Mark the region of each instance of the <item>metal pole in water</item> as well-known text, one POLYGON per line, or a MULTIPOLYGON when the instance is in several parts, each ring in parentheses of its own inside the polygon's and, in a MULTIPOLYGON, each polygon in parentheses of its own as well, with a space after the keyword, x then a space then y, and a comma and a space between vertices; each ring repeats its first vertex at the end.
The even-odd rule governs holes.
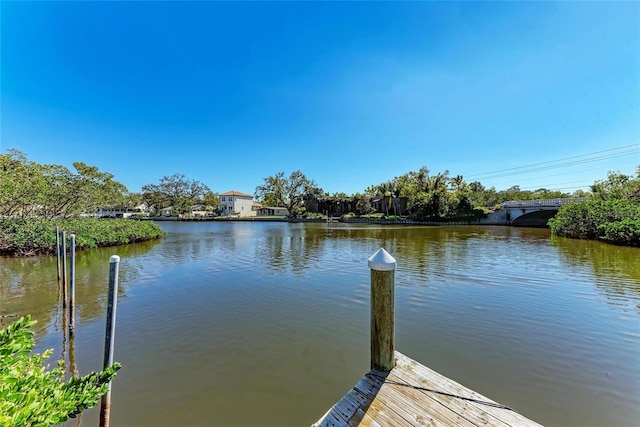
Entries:
POLYGON ((66 233, 64 230, 62 233, 62 290, 63 310, 67 305, 67 276, 66 271, 67 273, 66 258, 66 233))
POLYGON ((69 298, 69 330, 71 336, 74 330, 75 310, 75 234, 70 234, 70 275, 69 298))
MULTIPOLYGON (((60 263, 60 234, 59 227, 56 227, 56 246, 55 250, 56 256, 57 276, 57 280, 59 291, 60 289, 60 282, 61 278, 60 263)), ((60 296, 59 294, 58 297, 60 296)))
POLYGON ((396 363, 394 355, 395 339, 394 316, 394 278, 396 266, 396 261, 385 249, 381 248, 368 259, 368 265, 371 271, 371 369, 388 372, 394 368, 396 363))
MULTIPOLYGON (((118 280, 120 257, 116 255, 110 257, 109 285, 106 327, 104 357, 104 363, 103 367, 106 369, 113 364, 113 357, 115 333, 115 326, 117 302, 117 296, 118 280)), ((100 427, 108 427, 110 418, 111 388, 111 382, 109 382, 107 392, 101 399, 100 416, 100 427)))

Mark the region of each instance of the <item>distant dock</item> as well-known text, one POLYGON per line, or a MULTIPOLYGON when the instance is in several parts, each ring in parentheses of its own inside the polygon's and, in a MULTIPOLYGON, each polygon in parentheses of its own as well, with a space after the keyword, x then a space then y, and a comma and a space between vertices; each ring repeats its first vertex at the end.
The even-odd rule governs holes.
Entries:
POLYGON ((396 260, 381 247, 368 261, 371 272, 371 370, 311 427, 375 426, 380 427, 428 426, 470 426, 531 427, 541 425, 498 403, 436 372, 395 350, 394 309, 394 277, 396 260))

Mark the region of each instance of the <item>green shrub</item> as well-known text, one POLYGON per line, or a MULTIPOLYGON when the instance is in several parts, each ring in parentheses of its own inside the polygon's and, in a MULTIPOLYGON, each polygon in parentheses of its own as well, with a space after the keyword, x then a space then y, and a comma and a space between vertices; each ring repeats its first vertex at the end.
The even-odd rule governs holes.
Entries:
POLYGON ((603 234, 601 238, 604 240, 617 244, 640 247, 640 219, 627 219, 629 218, 623 220, 614 222, 608 222, 600 225, 598 228, 603 234))
POLYGON ((5 218, 0 221, 0 255, 24 255, 51 254, 55 253, 55 230, 57 226, 61 232, 65 231, 67 235, 76 234, 76 249, 84 249, 108 246, 113 246, 155 239, 165 234, 158 225, 149 221, 137 221, 126 219, 102 219, 88 218, 56 219, 52 220, 40 218, 5 218))
POLYGON ((390 215, 383 217, 387 220, 403 220, 407 217, 396 215, 390 215))
POLYGON ((636 246, 640 246, 638 242, 640 233, 640 205, 628 199, 618 199, 600 200, 596 199, 571 203, 561 207, 555 217, 550 219, 548 224, 553 234, 565 237, 598 240, 604 240, 612 243, 636 246))
POLYGON ((64 363, 60 361, 57 368, 48 371, 44 361, 51 355, 52 349, 40 354, 30 355, 35 345, 30 327, 35 323, 27 315, 0 332, 0 427, 25 426, 48 426, 62 423, 70 417, 74 417, 85 409, 96 405, 107 391, 108 384, 114 377, 121 366, 117 362, 102 372, 94 373, 79 378, 73 377, 66 381, 63 380, 65 372, 64 363))
POLYGON ((303 216, 304 218, 309 219, 324 219, 325 217, 326 216, 321 213, 305 212, 303 216))
POLYGON ((384 213, 370 213, 372 214, 367 214, 362 216, 363 218, 380 219, 384 218, 384 213))

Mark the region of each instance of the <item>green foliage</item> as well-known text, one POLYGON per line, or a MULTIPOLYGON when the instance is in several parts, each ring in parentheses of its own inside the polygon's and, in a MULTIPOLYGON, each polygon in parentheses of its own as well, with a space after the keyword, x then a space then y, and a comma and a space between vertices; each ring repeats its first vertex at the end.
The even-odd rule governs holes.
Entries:
POLYGON ((324 219, 325 217, 325 215, 321 213, 305 212, 303 216, 304 218, 309 219, 324 219))
POLYGON ((209 191, 205 193, 202 201, 208 211, 214 211, 219 207, 220 203, 220 198, 216 194, 211 191, 209 191))
POLYGON ((371 205, 370 200, 370 196, 366 194, 356 193, 352 198, 355 203, 355 207, 358 214, 368 214, 374 212, 375 210, 371 205))
POLYGON ((147 205, 152 208, 157 214, 162 208, 172 207, 174 212, 178 214, 183 214, 189 212, 192 205, 203 203, 212 203, 217 205, 216 197, 206 185, 198 181, 187 179, 183 174, 175 174, 170 176, 165 176, 161 178, 158 184, 147 184, 142 187, 142 198, 147 205))
POLYGON ((598 180, 590 187, 596 198, 605 200, 610 199, 640 197, 640 177, 635 179, 616 171, 609 171, 606 180, 598 180))
POLYGON ((322 190, 317 187, 314 181, 307 178, 300 170, 291 173, 289 177, 285 177, 284 172, 279 172, 275 175, 264 178, 264 183, 256 187, 255 192, 256 198, 261 201, 264 206, 281 207, 286 207, 289 213, 289 217, 296 218, 301 217, 305 212, 305 196, 322 194, 322 190))
POLYGON ((60 165, 42 165, 28 160, 24 154, 17 150, 9 149, 5 155, 0 155, 0 216, 17 216, 21 217, 42 216, 49 218, 58 217, 68 218, 86 212, 93 212, 99 207, 117 206, 125 203, 127 190, 124 185, 114 180, 112 174, 100 171, 97 167, 87 165, 81 162, 74 162, 75 173, 60 165))
POLYGON ((55 230, 57 226, 61 231, 65 231, 67 235, 76 234, 76 249, 81 249, 120 245, 154 239, 165 234, 158 225, 149 221, 138 221, 127 219, 111 219, 79 218, 50 220, 42 218, 5 218, 0 220, 0 255, 18 255, 51 254, 55 253, 55 230))
POLYGON ((399 197, 406 197, 409 212, 413 218, 420 220, 436 221, 467 220, 480 218, 486 215, 480 208, 484 207, 488 203, 497 203, 497 192, 493 188, 487 191, 479 182, 467 184, 461 174, 451 178, 448 171, 431 175, 427 167, 422 167, 416 172, 412 171, 377 186, 369 187, 366 191, 373 194, 386 196, 387 205, 382 207, 385 215, 399 215, 404 213, 399 210, 399 197))
POLYGON ((118 362, 101 372, 95 372, 80 378, 73 377, 64 382, 64 363, 58 361, 58 367, 48 371, 44 361, 51 355, 51 350, 38 354, 30 355, 34 347, 33 332, 29 329, 35 323, 27 315, 0 332, 0 427, 27 426, 48 426, 62 423, 70 417, 74 417, 85 409, 96 405, 107 391, 108 384, 115 376, 121 366, 118 362))
POLYGON ((380 219, 384 218, 385 214, 383 213, 370 213, 372 214, 366 214, 361 216, 364 218, 376 219, 380 219))
POLYGON ((613 243, 631 246, 640 247, 640 219, 631 219, 627 218, 620 221, 614 222, 608 222, 598 226, 598 230, 603 232, 602 239, 613 243))
POLYGON ((596 196, 588 201, 577 202, 562 206, 555 218, 550 219, 548 224, 553 234, 566 237, 586 239, 602 240, 612 243, 633 246, 640 246, 640 199, 637 194, 640 187, 640 178, 633 179, 627 176, 610 172, 606 181, 597 181, 592 187, 596 196))

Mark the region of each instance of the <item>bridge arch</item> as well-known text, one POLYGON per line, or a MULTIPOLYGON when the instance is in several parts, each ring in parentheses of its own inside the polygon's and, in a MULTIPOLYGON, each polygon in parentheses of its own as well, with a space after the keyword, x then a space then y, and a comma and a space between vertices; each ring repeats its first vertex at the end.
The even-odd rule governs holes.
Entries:
POLYGON ((547 227, 547 223, 549 219, 553 217, 557 214, 557 210, 538 210, 526 213, 525 213, 517 217, 511 221, 511 226, 538 227, 547 227))

